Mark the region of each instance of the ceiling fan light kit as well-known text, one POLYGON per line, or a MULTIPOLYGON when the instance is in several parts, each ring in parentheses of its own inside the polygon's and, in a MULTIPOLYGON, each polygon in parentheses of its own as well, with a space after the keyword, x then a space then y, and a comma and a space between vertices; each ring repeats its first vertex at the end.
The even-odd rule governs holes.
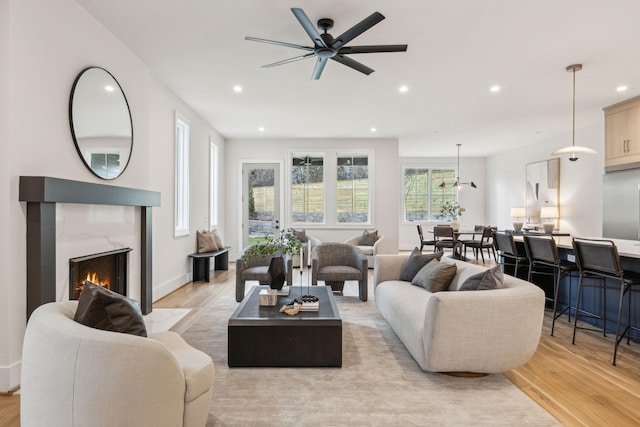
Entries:
POLYGON ((570 146, 561 148, 556 150, 550 154, 555 155, 571 154, 569 160, 574 161, 579 160, 575 153, 596 154, 598 153, 595 150, 587 147, 576 146, 575 143, 575 79, 575 72, 582 70, 582 64, 573 64, 566 67, 566 72, 572 72, 573 76, 573 98, 572 121, 572 145, 570 146))
POLYGON ((262 68, 269 68, 312 57, 317 58, 312 75, 312 80, 318 80, 321 76, 329 58, 366 75, 371 74, 374 70, 344 55, 348 54, 374 53, 387 52, 404 52, 408 49, 406 44, 392 45, 344 46, 349 42, 386 18, 381 13, 375 12, 337 37, 335 38, 327 32, 334 26, 334 20, 327 18, 322 18, 317 21, 317 28, 323 31, 321 35, 301 8, 291 8, 292 12, 313 42, 313 47, 246 36, 246 40, 278 45, 303 50, 309 52, 303 55, 265 65, 262 68))

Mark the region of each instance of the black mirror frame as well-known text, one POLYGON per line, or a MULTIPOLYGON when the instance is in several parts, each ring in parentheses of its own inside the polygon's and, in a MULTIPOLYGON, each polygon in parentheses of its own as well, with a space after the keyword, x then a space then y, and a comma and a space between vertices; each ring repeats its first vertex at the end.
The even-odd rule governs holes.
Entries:
POLYGON ((132 121, 131 109, 124 91, 119 82, 109 71, 104 68, 96 66, 91 66, 84 69, 78 74, 73 83, 70 95, 68 113, 71 133, 77 153, 88 170, 97 177, 104 180, 114 180, 121 176, 127 168, 133 154, 134 138, 133 119, 132 121), (103 177, 96 173, 87 162, 83 155, 78 143, 75 131, 73 117, 73 102, 77 84, 84 74, 86 72, 93 69, 98 69, 104 71, 112 78, 117 85, 124 99, 127 109, 131 132, 131 144, 126 164, 121 169, 118 175, 112 178, 103 177))

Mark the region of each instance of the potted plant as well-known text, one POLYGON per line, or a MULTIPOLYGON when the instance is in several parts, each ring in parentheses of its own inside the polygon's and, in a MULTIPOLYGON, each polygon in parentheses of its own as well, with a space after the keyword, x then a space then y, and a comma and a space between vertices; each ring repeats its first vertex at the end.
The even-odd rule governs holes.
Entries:
POLYGON ((293 229, 283 230, 278 236, 269 236, 263 241, 252 245, 245 249, 241 258, 245 263, 254 258, 259 257, 270 257, 269 271, 271 278, 270 288, 275 289, 282 289, 285 279, 285 264, 284 257, 297 255, 301 253, 302 243, 295 235, 293 229))
POLYGON ((466 208, 461 207, 458 202, 454 202, 446 201, 441 208, 441 213, 451 218, 452 226, 455 230, 459 229, 458 217, 462 215, 466 208))

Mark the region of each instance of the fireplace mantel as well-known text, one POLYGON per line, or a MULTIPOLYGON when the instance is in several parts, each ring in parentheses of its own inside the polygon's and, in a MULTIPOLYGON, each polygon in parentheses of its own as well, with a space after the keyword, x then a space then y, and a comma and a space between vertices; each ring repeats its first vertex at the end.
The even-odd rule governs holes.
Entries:
POLYGON ((160 206, 160 196, 159 192, 40 176, 21 176, 19 184, 19 201, 27 203, 27 318, 39 305, 55 301, 56 253, 56 223, 55 219, 57 203, 68 203, 137 206, 141 208, 141 309, 144 314, 151 313, 152 297, 152 222, 151 207, 160 206))

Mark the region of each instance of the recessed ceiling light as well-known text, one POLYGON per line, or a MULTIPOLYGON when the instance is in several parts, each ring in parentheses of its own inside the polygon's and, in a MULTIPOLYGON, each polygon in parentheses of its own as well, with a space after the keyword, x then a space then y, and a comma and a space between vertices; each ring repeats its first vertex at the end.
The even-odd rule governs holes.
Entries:
POLYGON ((500 92, 501 88, 499 85, 494 85, 490 87, 490 91, 493 93, 495 93, 500 92))
POLYGON ((404 93, 408 92, 409 88, 407 87, 409 86, 404 85, 400 86, 398 90, 399 90, 400 93, 404 93))
POLYGON ((370 130, 373 134, 374 133, 377 131, 377 128, 373 127, 371 127, 370 130))
POLYGON ((265 128, 261 126, 262 127, 260 127, 257 129, 261 132, 264 132, 265 130, 265 128))
POLYGON ((239 93, 243 91, 243 90, 242 86, 238 85, 236 85, 233 87, 233 91, 237 93, 239 93))
POLYGON ((627 90, 627 86, 625 85, 620 85, 622 86, 618 86, 616 89, 617 92, 623 92, 627 90))
POLYGON ((110 85, 108 85, 104 87, 105 91, 109 92, 113 92, 115 90, 114 86, 110 85))

